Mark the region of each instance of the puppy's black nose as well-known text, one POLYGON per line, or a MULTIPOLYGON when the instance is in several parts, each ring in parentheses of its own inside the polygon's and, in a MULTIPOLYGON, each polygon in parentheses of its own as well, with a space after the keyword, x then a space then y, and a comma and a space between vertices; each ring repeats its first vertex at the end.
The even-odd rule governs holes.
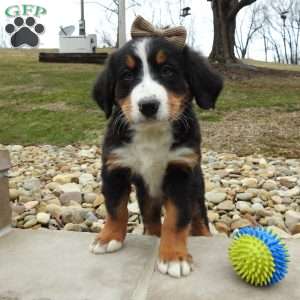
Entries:
POLYGON ((149 118, 154 117, 158 110, 159 106, 159 102, 156 100, 146 100, 142 101, 138 104, 139 108, 139 110, 145 117, 149 118))

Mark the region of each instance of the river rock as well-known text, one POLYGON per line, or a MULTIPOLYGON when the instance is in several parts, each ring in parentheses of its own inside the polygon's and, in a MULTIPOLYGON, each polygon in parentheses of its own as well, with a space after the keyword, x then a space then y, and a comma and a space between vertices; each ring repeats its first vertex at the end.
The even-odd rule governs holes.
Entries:
POLYGON ((36 219, 37 217, 37 222, 41 224, 46 225, 49 223, 50 219, 50 214, 48 213, 41 212, 37 214, 36 219))
POLYGON ((82 196, 81 192, 66 192, 60 195, 60 200, 61 204, 66 206, 70 205, 71 200, 72 201, 75 201, 77 203, 82 203, 82 196))
POLYGON ((296 224, 300 223, 300 212, 298 212, 290 210, 285 213, 285 222, 289 230, 292 232, 296 224))
POLYGON ((219 204, 218 204, 217 208, 218 210, 222 210, 229 211, 234 209, 235 207, 232 201, 228 200, 226 200, 224 201, 219 204))
POLYGON ((80 186, 78 184, 74 183, 66 183, 68 184, 61 185, 61 187, 60 188, 63 193, 77 192, 81 192, 80 190, 80 186))
POLYGON ((258 184, 258 182, 256 178, 246 178, 242 180, 242 185, 247 188, 256 188, 258 184))
POLYGON ((231 224, 231 229, 233 232, 236 228, 237 229, 244 227, 251 226, 252 224, 248 219, 240 218, 241 219, 234 220, 231 224))
POLYGON ((252 199, 253 198, 253 194, 248 192, 243 192, 245 193, 238 193, 237 195, 237 199, 243 201, 248 201, 252 199))
POLYGON ((219 203, 224 201, 226 198, 226 193, 221 192, 209 191, 211 192, 206 192, 205 195, 206 200, 215 204, 219 204, 219 203))
POLYGON ((265 181, 265 182, 262 187, 264 187, 262 188, 268 191, 271 191, 277 189, 277 183, 273 180, 269 180, 265 181))

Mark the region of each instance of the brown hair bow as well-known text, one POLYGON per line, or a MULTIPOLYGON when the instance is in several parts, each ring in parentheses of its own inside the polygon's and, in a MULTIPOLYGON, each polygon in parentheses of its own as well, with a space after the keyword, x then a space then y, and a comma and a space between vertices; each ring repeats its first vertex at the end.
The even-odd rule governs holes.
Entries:
POLYGON ((172 28, 160 29, 156 28, 149 22, 139 15, 134 21, 131 28, 131 35, 134 40, 134 38, 151 37, 161 37, 165 38, 169 41, 174 44, 178 47, 182 48, 185 46, 186 36, 187 35, 186 30, 183 26, 180 26, 172 28))

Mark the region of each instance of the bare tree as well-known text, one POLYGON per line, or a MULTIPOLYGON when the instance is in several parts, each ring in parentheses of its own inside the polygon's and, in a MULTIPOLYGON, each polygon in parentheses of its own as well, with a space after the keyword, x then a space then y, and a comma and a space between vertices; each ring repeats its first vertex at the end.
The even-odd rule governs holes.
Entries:
POLYGON ((259 4, 255 4, 250 9, 248 14, 241 16, 238 20, 239 25, 237 26, 235 38, 235 48, 239 58, 245 59, 247 53, 251 42, 254 37, 259 31, 263 26, 265 22, 265 17, 263 13, 264 7, 259 4))
POLYGON ((100 31, 96 30, 96 32, 99 38, 98 39, 100 46, 100 47, 107 48, 105 47, 112 48, 116 45, 115 44, 113 40, 111 35, 107 32, 103 30, 104 31, 100 31))
POLYGON ((300 64, 300 44, 300 0, 273 0, 268 7, 267 28, 264 33, 266 34, 265 37, 271 44, 273 49, 275 52, 278 62, 294 64, 300 64))
MULTIPOLYGON (((111 37, 109 39, 109 43, 115 44, 116 47, 118 47, 118 18, 119 4, 119 0, 99 0, 97 1, 88 1, 85 3, 92 3, 100 6, 104 9, 107 21, 109 22, 113 30, 115 38, 111 37)), ((128 0, 128 5, 126 8, 127 10, 133 8, 137 6, 141 6, 139 0, 128 0)), ((98 33, 100 40, 106 44, 107 44, 108 40, 108 33, 103 31, 100 33, 99 31, 98 33)))
POLYGON ((237 61, 234 51, 235 41, 236 19, 237 15, 241 9, 257 1, 255 0, 206 0, 211 2, 213 12, 214 32, 214 37, 212 50, 210 54, 210 59, 222 63, 236 63, 237 61))

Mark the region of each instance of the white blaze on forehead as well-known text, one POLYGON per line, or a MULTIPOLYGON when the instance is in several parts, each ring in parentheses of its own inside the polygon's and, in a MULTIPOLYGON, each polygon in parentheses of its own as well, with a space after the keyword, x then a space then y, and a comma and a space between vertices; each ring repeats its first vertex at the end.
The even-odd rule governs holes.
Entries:
POLYGON ((152 98, 157 100, 160 104, 159 109, 157 115, 157 120, 166 120, 168 117, 168 95, 166 89, 158 82, 153 79, 148 61, 149 45, 150 40, 146 38, 137 42, 135 46, 135 54, 140 58, 142 65, 141 82, 135 86, 131 93, 132 109, 132 119, 135 121, 139 121, 145 119, 140 112, 138 105, 140 101, 146 98, 152 98))

